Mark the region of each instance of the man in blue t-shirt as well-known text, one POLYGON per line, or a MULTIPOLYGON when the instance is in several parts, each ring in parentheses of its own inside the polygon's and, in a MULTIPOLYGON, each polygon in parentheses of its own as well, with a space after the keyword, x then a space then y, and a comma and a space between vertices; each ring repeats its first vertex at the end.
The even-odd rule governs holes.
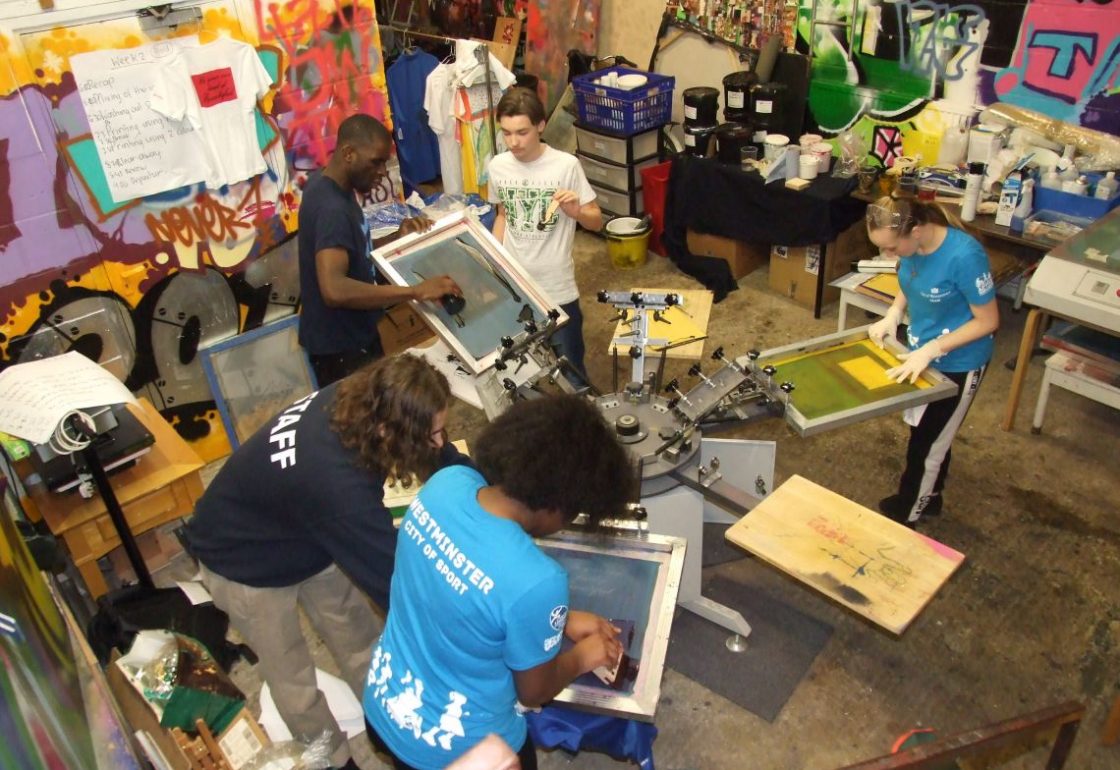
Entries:
POLYGON ((550 700, 577 677, 600 666, 614 666, 622 652, 617 629, 600 616, 568 609, 568 578, 562 567, 538 548, 532 539, 556 533, 583 511, 594 521, 619 513, 634 494, 629 456, 594 406, 577 396, 559 396, 518 403, 487 427, 475 443, 473 457, 479 470, 465 467, 441 469, 425 484, 402 522, 391 589, 391 607, 383 635, 372 656, 363 702, 369 735, 377 748, 391 756, 397 768, 444 768, 490 733, 498 736, 518 752, 523 770, 536 769, 535 750, 518 706, 536 707, 550 700), (561 653, 564 636, 576 644, 561 653))
MULTIPOLYGON (((370 115, 358 114, 345 119, 339 127, 336 147, 324 170, 310 178, 303 191, 298 217, 298 245, 301 300, 300 343, 308 353, 320 387, 337 381, 383 353, 376 326, 384 308, 408 300, 435 301, 447 294, 461 295, 461 290, 449 276, 435 276, 411 288, 376 284, 370 254, 370 240, 363 213, 354 195, 367 193, 383 179, 391 152, 391 137, 386 127, 370 115)), ((393 238, 427 229, 432 223, 424 217, 405 220, 393 238)))

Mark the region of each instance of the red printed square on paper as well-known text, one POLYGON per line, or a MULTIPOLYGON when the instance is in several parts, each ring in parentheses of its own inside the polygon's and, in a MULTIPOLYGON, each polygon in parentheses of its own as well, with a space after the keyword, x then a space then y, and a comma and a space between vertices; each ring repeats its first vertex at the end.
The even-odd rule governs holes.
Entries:
POLYGON ((191 76, 201 107, 206 108, 237 99, 236 88, 231 68, 226 67, 198 74, 191 76))

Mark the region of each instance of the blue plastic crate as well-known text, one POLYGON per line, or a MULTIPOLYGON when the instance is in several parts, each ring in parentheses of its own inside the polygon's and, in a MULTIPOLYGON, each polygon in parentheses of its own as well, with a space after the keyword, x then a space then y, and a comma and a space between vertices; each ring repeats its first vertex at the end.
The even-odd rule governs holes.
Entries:
POLYGON ((593 128, 621 136, 629 136, 670 122, 675 77, 620 67, 613 67, 575 77, 572 81, 581 122, 593 128), (597 81, 611 73, 644 75, 649 80, 644 86, 630 90, 602 85, 597 81))
MULTIPOLYGON (((1046 188, 1036 185, 1034 193, 1033 204, 1035 209, 1043 209, 1095 220, 1120 205, 1120 192, 1108 199, 1100 199, 1046 188)), ((1086 175, 1090 183, 1090 192, 1094 190, 1096 184, 1104 175, 1090 173, 1086 175)))

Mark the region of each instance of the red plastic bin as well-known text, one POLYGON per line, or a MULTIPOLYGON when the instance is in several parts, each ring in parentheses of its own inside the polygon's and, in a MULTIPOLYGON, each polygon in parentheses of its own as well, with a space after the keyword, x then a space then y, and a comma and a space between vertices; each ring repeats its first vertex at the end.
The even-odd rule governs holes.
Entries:
POLYGON ((666 256, 660 237, 663 231, 666 198, 668 190, 672 161, 667 161, 641 169, 640 173, 642 180, 645 211, 650 215, 652 222, 652 228, 649 249, 662 256, 666 256))

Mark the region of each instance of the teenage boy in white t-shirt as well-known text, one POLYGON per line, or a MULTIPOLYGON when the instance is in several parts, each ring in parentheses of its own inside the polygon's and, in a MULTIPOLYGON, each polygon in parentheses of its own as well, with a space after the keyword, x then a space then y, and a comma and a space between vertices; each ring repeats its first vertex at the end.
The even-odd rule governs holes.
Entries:
POLYGON ((489 162, 489 200, 499 206, 493 232, 511 254, 541 286, 552 301, 560 305, 570 320, 554 334, 552 341, 585 381, 582 320, 572 252, 576 223, 595 232, 602 227, 602 215, 591 187, 576 157, 541 143, 541 136, 546 124, 545 110, 536 93, 527 89, 513 88, 506 92, 497 105, 496 114, 508 151, 497 155, 489 162), (546 222, 546 210, 554 200, 560 207, 546 222))

